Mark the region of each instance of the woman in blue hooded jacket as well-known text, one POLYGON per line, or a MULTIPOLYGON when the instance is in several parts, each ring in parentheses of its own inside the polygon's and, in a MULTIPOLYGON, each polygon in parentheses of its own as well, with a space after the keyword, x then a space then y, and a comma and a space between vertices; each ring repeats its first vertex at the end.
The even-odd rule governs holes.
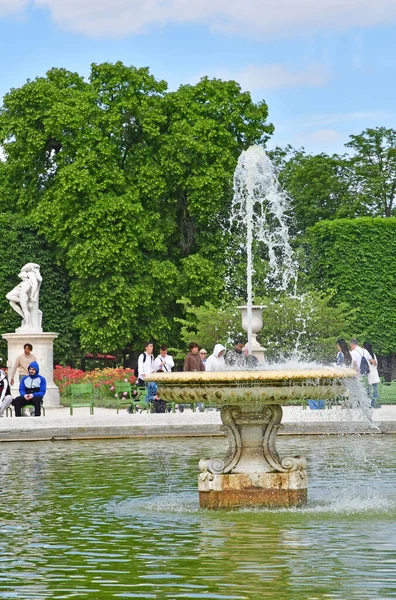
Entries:
POLYGON ((28 368, 28 375, 23 378, 20 383, 19 390, 20 396, 14 399, 13 403, 15 408, 15 417, 22 416, 22 408, 27 405, 33 405, 35 410, 35 416, 41 416, 41 405, 43 401, 43 398, 46 392, 46 380, 43 376, 39 375, 39 366, 37 362, 33 361, 28 368))

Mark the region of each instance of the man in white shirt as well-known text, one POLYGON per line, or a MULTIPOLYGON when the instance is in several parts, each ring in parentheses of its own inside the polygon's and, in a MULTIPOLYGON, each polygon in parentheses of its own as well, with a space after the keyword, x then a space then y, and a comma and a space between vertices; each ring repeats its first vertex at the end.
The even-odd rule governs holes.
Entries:
POLYGON ((154 371, 157 372, 157 371, 170 372, 174 366, 174 361, 172 356, 168 354, 168 347, 165 345, 161 345, 160 349, 160 353, 154 362, 154 371))
POLYGON ((144 346, 144 352, 139 356, 138 361, 138 385, 143 387, 145 384, 145 379, 147 375, 151 374, 154 370, 153 344, 154 343, 148 342, 144 346))
POLYGON ((351 339, 350 342, 351 353, 352 363, 352 367, 360 374, 361 362, 363 355, 369 365, 372 359, 372 358, 369 352, 365 349, 360 346, 357 339, 351 339))

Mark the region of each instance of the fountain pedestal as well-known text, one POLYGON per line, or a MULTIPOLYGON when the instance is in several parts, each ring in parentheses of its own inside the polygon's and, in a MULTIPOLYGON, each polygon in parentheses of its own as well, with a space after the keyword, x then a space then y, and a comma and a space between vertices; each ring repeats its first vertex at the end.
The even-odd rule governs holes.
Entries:
POLYGON ((221 416, 229 447, 225 458, 214 458, 202 459, 199 464, 200 470, 198 485, 201 506, 213 509, 252 506, 277 507, 301 507, 307 502, 307 475, 305 458, 301 456, 281 458, 276 449, 276 437, 282 421, 282 405, 293 404, 310 399, 341 399, 349 393, 344 382, 357 376, 353 369, 331 368, 322 367, 318 369, 217 372, 154 373, 145 378, 158 384, 158 396, 165 401, 183 403, 201 402, 221 409, 221 416))
POLYGON ((262 406, 259 410, 237 406, 223 407, 220 413, 229 443, 229 449, 225 459, 202 459, 199 464, 201 472, 198 478, 198 487, 201 507, 212 508, 232 508, 246 506, 288 507, 305 505, 307 498, 307 475, 305 458, 298 456, 281 459, 276 451, 275 440, 277 432, 281 426, 282 408, 279 404, 262 406))

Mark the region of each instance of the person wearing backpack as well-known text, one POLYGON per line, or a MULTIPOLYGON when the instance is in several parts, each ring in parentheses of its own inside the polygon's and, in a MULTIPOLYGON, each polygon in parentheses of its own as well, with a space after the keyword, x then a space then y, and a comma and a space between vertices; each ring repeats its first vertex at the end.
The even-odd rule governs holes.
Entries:
POLYGON ((144 352, 139 356, 138 361, 137 369, 138 385, 144 388, 145 384, 145 379, 147 375, 151 374, 154 370, 153 342, 147 342, 144 346, 144 352))
POLYGON ((365 376, 369 375, 370 371, 370 361, 372 358, 369 352, 365 349, 360 346, 358 340, 354 338, 350 340, 351 355, 352 361, 352 366, 360 375, 365 376))

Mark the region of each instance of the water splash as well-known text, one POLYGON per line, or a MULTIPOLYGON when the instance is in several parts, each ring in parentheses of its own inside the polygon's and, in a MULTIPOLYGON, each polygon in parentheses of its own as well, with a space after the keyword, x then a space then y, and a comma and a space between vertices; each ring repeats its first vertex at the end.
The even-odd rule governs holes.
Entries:
POLYGON ((246 232, 246 247, 248 262, 247 274, 248 294, 252 291, 251 281, 253 272, 253 239, 267 247, 269 264, 269 268, 265 281, 266 285, 278 291, 287 291, 292 285, 292 292, 296 293, 297 275, 298 265, 290 242, 289 227, 290 199, 281 188, 275 172, 275 167, 262 147, 256 145, 251 147, 240 155, 234 175, 234 196, 231 211, 231 226, 238 228, 241 233, 246 232))
POLYGON ((253 292, 252 279, 255 271, 253 252, 265 246, 268 257, 268 269, 264 283, 266 288, 270 288, 278 292, 288 291, 292 296, 297 297, 297 281, 298 265, 290 242, 289 227, 290 199, 281 188, 275 172, 275 167, 262 147, 256 145, 251 147, 240 155, 234 175, 234 196, 231 208, 230 221, 230 230, 241 239, 241 252, 246 252, 247 262, 246 276, 247 288, 248 344, 250 354, 252 347, 252 318, 253 292))

